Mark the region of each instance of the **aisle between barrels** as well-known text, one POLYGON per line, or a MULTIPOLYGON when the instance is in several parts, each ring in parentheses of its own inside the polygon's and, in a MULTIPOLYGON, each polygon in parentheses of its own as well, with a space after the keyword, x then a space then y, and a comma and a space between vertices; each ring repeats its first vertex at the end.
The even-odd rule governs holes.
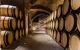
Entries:
MULTIPOLYGON (((45 33, 46 34, 42 33, 31 33, 33 34, 29 34, 29 36, 23 40, 22 39, 18 46, 14 49, 9 48, 11 49, 2 49, 5 50, 64 50, 61 46, 56 43, 50 36, 45 33)), ((16 43, 15 44, 16 46, 16 43)), ((13 45, 13 47, 14 47, 14 46, 13 45)))

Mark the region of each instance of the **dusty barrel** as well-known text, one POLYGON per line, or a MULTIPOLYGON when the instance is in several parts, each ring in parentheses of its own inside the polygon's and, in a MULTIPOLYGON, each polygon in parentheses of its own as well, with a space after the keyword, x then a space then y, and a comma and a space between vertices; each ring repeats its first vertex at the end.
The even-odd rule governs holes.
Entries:
POLYGON ((59 25, 58 21, 59 22, 57 18, 55 21, 55 28, 57 31, 58 28, 58 23, 59 25))
POLYGON ((58 6, 57 11, 57 18, 59 18, 61 14, 61 6, 58 6))
POLYGON ((64 2, 62 6, 62 14, 65 15, 66 15, 69 10, 69 0, 64 0, 64 2))
POLYGON ((80 0, 71 0, 71 8, 74 10, 78 10, 76 9, 80 8, 80 0))
POLYGON ((74 15, 72 14, 68 14, 65 19, 65 28, 67 32, 75 31, 76 27, 76 24, 77 20, 76 22, 77 18, 75 14, 74 15))
POLYGON ((76 35, 76 32, 75 34, 70 36, 69 45, 69 49, 72 50, 80 50, 80 36, 78 35, 76 35))
POLYGON ((66 33, 65 32, 61 32, 61 45, 65 48, 67 46, 68 42, 68 38, 66 33))
POLYGON ((16 6, 15 11, 15 15, 17 19, 19 16, 19 10, 16 6))
POLYGON ((57 35, 56 40, 59 44, 60 43, 60 39, 61 41, 60 36, 61 36, 59 31, 57 31, 57 35))
POLYGON ((59 28, 58 28, 61 32, 63 30, 64 26, 65 22, 64 24, 64 20, 61 16, 61 18, 59 18, 59 28))
POLYGON ((0 16, 8 16, 8 6, 10 5, 0 5, 0 16))
POLYGON ((3 27, 4 23, 3 25, 4 19, 4 17, 0 17, 0 29, 4 29, 4 25, 3 27))
POLYGON ((17 40, 19 39, 19 31, 17 30, 16 29, 14 37, 16 41, 17 40))

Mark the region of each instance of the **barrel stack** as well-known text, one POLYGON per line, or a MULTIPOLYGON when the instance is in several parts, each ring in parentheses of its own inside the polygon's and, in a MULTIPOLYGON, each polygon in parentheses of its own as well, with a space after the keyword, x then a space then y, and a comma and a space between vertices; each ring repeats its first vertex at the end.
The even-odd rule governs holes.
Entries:
POLYGON ((46 30, 49 35, 58 43, 66 50, 80 50, 80 0, 64 0, 63 4, 60 4, 55 11, 54 11, 50 14, 51 15, 47 17, 45 21, 46 21, 44 25, 46 25, 46 30))
POLYGON ((1 40, 0 41, 1 43, 0 44, 2 48, 6 48, 16 41, 20 39, 25 36, 25 26, 24 28, 25 24, 24 26, 25 18, 26 17, 24 17, 22 12, 24 12, 16 6, 10 5, 0 5, 0 34, 1 40))

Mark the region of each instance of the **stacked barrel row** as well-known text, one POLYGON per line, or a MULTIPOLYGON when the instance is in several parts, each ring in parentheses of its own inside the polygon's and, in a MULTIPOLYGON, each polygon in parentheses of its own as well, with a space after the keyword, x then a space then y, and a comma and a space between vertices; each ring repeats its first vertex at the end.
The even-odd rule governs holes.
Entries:
POLYGON ((45 23, 46 27, 46 30, 49 35, 57 42, 66 50, 80 50, 80 0, 64 0, 63 4, 58 6, 58 7, 55 12, 54 10, 51 15, 50 13, 50 16, 47 17, 45 21, 46 25, 45 23))
POLYGON ((22 10, 15 6, 9 5, 0 5, 0 41, 1 43, 0 44, 2 48, 5 48, 12 44, 13 42, 18 40, 23 37, 24 37, 25 33, 23 32, 25 32, 24 28, 25 30, 24 26, 25 18, 23 15, 22 10))

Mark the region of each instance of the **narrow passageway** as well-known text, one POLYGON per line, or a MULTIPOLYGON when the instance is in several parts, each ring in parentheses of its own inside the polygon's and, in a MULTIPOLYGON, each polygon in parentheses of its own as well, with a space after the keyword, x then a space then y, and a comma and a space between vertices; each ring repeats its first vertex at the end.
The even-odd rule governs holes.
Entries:
POLYGON ((6 49, 2 49, 5 50, 65 50, 57 43, 48 35, 43 31, 39 31, 39 34, 37 30, 37 34, 34 30, 35 33, 32 33, 28 35, 28 37, 23 40, 22 39, 18 45, 15 43, 16 44, 12 46, 16 48, 12 49, 14 48, 6 49), (17 45, 17 47, 14 46, 17 45), (40 34, 40 32, 41 32, 41 33, 40 34))

